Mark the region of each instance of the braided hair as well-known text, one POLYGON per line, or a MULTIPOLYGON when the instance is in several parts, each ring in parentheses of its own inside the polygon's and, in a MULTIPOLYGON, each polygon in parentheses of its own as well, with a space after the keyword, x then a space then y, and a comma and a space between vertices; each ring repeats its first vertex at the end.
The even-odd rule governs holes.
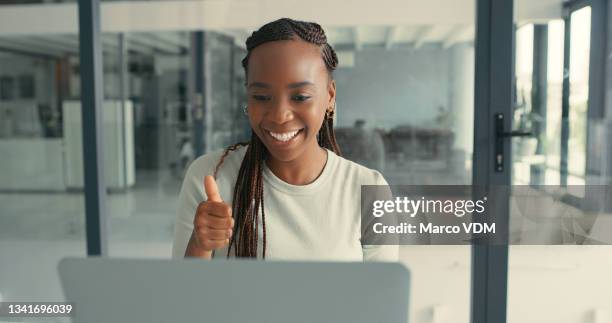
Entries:
MULTIPOLYGON (((263 164, 268 154, 267 150, 256 134, 252 131, 250 142, 246 143, 238 143, 226 148, 215 169, 215 178, 222 163, 229 153, 242 146, 248 146, 240 167, 233 193, 233 200, 232 213, 235 217, 234 232, 228 247, 227 258, 231 255, 233 247, 234 256, 239 257, 257 258, 259 235, 259 210, 261 210, 261 222, 263 229, 263 247, 262 257, 265 258, 267 241, 263 189, 263 164)), ((338 64, 338 59, 334 50, 328 43, 324 31, 319 24, 283 18, 263 25, 259 30, 253 32, 246 41, 247 53, 241 63, 247 75, 249 56, 253 49, 262 44, 273 41, 300 39, 318 46, 330 77, 338 64)), ((331 150, 338 155, 341 155, 333 129, 333 111, 326 114, 317 139, 319 146, 331 150)))

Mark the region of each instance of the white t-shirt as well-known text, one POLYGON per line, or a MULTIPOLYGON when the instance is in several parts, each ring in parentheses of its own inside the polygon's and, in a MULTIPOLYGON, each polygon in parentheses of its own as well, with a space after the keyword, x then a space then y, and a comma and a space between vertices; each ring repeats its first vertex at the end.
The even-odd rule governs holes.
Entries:
MULTIPOLYGON (((293 185, 285 182, 276 176, 266 165, 263 170, 264 184, 264 200, 266 228, 266 259, 277 260, 361 261, 396 261, 398 257, 398 246, 367 246, 361 244, 361 216, 360 211, 361 185, 388 185, 380 173, 345 159, 328 150, 326 164, 320 176, 312 183, 305 185, 293 185)), ((173 248, 173 258, 182 258, 184 254, 193 229, 193 221, 198 204, 205 199, 203 180, 206 175, 212 175, 223 151, 218 151, 197 158, 188 169, 180 192, 173 248)), ((216 178, 222 200, 231 205, 234 186, 240 166, 246 151, 246 146, 229 153, 220 168, 216 178)), ((258 255, 261 255, 263 229, 260 221, 259 230, 258 255)), ((215 258, 224 258, 227 254, 227 248, 215 250, 215 258)))

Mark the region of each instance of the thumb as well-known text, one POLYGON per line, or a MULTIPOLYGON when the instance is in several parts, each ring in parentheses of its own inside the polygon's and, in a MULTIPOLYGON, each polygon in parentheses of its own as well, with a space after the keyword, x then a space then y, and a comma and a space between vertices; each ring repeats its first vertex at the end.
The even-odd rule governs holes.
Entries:
POLYGON ((215 180, 213 176, 207 175, 209 176, 205 176, 204 183, 204 188, 209 201, 218 202, 222 202, 222 200, 218 190, 218 187, 215 180))

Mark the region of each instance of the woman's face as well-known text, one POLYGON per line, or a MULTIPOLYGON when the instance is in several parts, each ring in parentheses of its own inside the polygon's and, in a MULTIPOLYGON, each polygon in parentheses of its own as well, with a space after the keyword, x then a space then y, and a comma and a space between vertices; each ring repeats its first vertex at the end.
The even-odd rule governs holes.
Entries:
POLYGON ((317 151, 318 147, 316 136, 322 124, 326 110, 333 105, 335 94, 335 83, 330 80, 319 46, 300 40, 284 40, 268 42, 258 46, 251 52, 248 63, 247 93, 248 97, 248 114, 252 128, 268 150, 272 157, 279 161, 291 161, 317 151))

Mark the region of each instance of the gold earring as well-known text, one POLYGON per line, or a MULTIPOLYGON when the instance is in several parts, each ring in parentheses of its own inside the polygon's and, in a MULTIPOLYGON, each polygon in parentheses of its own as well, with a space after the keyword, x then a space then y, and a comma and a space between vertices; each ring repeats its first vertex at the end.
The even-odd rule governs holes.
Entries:
POLYGON ((330 106, 328 110, 327 108, 326 114, 326 118, 330 119, 334 117, 335 111, 335 106, 330 106))

